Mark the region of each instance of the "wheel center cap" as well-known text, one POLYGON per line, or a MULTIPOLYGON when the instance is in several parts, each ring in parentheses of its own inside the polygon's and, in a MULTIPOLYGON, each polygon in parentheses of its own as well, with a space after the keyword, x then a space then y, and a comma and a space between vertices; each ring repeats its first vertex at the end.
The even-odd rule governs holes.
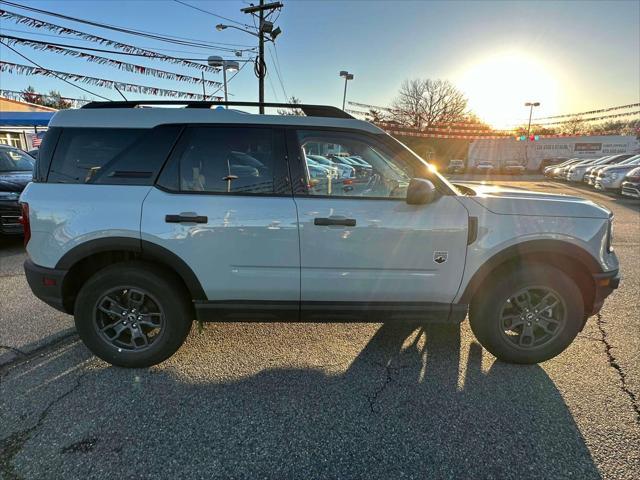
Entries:
POLYGON ((534 317, 535 316, 531 313, 530 313, 526 315, 527 320, 532 320, 534 317))
POLYGON ((129 314, 127 317, 128 320, 132 322, 136 320, 136 316, 133 314, 129 314))

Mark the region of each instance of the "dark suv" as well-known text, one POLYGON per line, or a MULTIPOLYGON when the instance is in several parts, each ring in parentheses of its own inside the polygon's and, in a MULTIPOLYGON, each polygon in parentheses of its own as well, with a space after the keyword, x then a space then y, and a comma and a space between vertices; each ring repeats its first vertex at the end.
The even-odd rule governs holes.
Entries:
POLYGON ((35 160, 25 152, 17 148, 6 145, 0 145, 0 235, 14 234, 22 234, 22 226, 19 222, 20 212, 20 207, 18 201, 20 194, 32 179, 32 174, 34 166, 35 160))

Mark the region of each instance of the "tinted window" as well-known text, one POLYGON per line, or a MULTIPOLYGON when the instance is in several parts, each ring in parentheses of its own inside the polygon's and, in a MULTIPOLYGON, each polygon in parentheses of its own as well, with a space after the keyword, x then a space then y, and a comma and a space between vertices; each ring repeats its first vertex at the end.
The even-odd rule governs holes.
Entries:
POLYGON ((48 182, 147 185, 152 183, 174 144, 181 129, 179 126, 160 126, 153 129, 64 129, 59 140, 50 169, 48 178, 48 182))
POLYGON ((274 179, 281 177, 277 172, 281 170, 282 165, 286 166, 281 139, 278 133, 268 128, 224 127, 212 127, 205 126, 187 128, 177 146, 174 155, 162 174, 159 184, 170 189, 188 192, 231 193, 258 193, 267 194, 278 193, 280 187, 274 187, 274 179))
POLYGON ((0 172, 7 171, 32 171, 33 169, 35 160, 25 152, 15 148, 7 147, 0 147, 0 172))

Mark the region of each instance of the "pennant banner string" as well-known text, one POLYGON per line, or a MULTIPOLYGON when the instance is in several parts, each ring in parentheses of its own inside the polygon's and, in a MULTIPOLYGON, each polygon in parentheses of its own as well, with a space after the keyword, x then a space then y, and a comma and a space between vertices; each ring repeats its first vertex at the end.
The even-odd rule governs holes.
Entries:
POLYGON ((82 39, 113 47, 125 52, 141 54, 146 57, 152 58, 201 70, 215 72, 219 71, 219 67, 211 67, 207 65, 158 53, 150 50, 137 47, 127 44, 110 40, 106 38, 76 30, 26 16, 0 9, 0 19, 8 19, 13 21, 18 24, 26 25, 33 28, 46 30, 61 34, 75 36, 82 39))
MULTIPOLYGON (((48 43, 19 38, 0 34, 0 38, 4 39, 6 43, 13 45, 20 45, 27 46, 36 50, 57 53, 63 55, 81 58, 87 61, 96 63, 109 65, 124 71, 146 75, 154 76, 160 78, 191 83, 203 83, 202 78, 185 75, 121 61, 105 57, 56 46, 48 43)), ((221 86, 220 82, 209 80, 204 80, 205 85, 216 87, 221 86)))

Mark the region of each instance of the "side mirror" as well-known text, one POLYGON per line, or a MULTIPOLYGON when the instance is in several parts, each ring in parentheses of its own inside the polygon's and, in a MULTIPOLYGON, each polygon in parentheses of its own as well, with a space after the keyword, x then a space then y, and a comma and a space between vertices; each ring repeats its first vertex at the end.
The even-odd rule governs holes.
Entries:
POLYGON ((419 178, 412 178, 407 189, 406 203, 412 205, 418 205, 431 203, 436 199, 437 195, 436 189, 432 182, 428 180, 419 178))

